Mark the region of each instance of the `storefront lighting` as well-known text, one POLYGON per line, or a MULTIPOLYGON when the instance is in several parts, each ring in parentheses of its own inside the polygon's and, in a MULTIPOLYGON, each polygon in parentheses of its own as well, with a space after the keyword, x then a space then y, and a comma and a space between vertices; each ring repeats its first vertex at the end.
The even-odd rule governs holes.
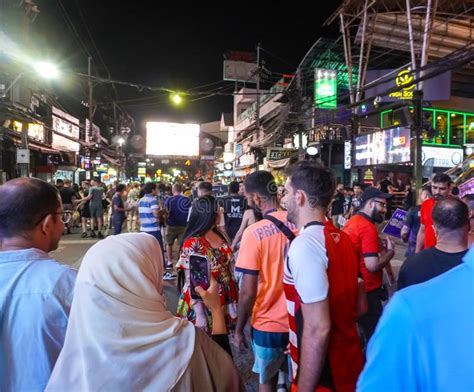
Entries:
POLYGON ((318 152, 318 148, 314 146, 309 146, 311 147, 308 147, 306 151, 308 155, 313 156, 317 155, 319 151, 318 152))

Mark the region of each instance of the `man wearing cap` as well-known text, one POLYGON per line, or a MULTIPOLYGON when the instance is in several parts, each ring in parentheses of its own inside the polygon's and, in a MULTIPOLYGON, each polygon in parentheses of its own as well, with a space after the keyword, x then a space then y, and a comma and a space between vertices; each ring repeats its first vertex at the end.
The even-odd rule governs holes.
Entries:
POLYGON ((387 209, 387 200, 392 196, 373 187, 369 187, 363 193, 361 197, 361 206, 357 213, 354 214, 346 224, 343 231, 347 233, 358 251, 360 258, 359 264, 361 273, 364 280, 365 290, 367 294, 368 312, 358 320, 368 341, 372 335, 383 310, 382 301, 387 300, 387 294, 386 290, 383 286, 383 268, 391 265, 390 262, 394 255, 394 246, 392 241, 387 237, 386 246, 382 246, 375 224, 383 222, 387 209))

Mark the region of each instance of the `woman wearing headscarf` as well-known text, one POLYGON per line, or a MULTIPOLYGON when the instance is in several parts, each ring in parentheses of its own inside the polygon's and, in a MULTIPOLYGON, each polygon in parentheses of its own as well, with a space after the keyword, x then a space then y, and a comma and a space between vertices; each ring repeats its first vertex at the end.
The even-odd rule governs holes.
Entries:
POLYGON ((109 237, 93 246, 85 255, 77 278, 74 297, 64 345, 53 371, 46 391, 237 391, 240 386, 238 373, 229 355, 202 332, 190 323, 175 317, 166 309, 162 283, 163 265, 162 255, 158 242, 151 236, 140 232, 109 237))
POLYGON ((184 240, 177 266, 178 270, 184 272, 184 284, 181 289, 181 295, 178 305, 177 314, 193 323, 210 334, 212 327, 212 314, 202 301, 191 299, 190 285, 189 260, 191 255, 204 256, 207 260, 208 266, 211 274, 218 284, 218 290, 226 315, 227 328, 231 331, 235 328, 237 313, 238 288, 233 275, 234 263, 234 258, 232 250, 225 236, 218 228, 222 213, 215 198, 209 195, 201 197, 194 202, 193 207, 184 236, 184 240))

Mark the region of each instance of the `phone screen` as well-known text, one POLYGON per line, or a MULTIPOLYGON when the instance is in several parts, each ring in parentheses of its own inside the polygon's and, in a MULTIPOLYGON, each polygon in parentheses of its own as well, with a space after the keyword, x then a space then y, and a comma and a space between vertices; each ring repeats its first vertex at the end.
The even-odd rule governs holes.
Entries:
POLYGON ((195 255, 190 255, 189 263, 190 265, 190 290, 191 298, 196 299, 202 299, 195 291, 195 287, 200 286, 206 290, 209 288, 209 272, 208 261, 205 256, 195 255))

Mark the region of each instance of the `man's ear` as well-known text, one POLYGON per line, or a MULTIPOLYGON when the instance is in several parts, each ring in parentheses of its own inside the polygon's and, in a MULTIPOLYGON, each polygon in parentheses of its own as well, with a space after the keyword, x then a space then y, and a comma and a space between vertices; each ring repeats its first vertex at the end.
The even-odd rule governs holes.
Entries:
POLYGON ((304 205, 307 199, 307 196, 305 192, 299 189, 296 192, 295 197, 297 206, 301 207, 302 206, 304 205))
POLYGON ((40 226, 42 233, 47 235, 48 234, 50 233, 55 222, 54 223, 55 216, 52 214, 48 214, 43 220, 40 224, 40 226))

